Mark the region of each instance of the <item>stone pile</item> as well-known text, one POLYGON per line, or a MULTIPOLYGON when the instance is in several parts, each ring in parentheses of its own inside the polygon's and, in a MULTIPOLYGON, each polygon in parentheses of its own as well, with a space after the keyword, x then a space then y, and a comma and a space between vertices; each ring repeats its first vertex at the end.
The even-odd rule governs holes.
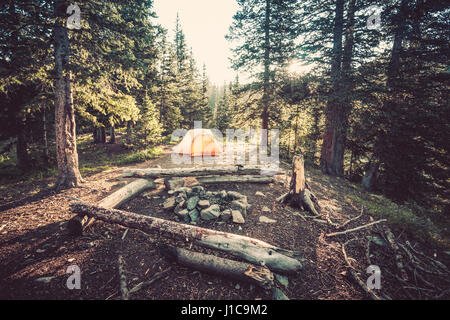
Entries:
POLYGON ((250 207, 246 196, 234 191, 227 191, 223 190, 216 192, 206 191, 203 186, 194 186, 192 187, 180 187, 174 190, 170 190, 171 195, 163 204, 164 209, 173 210, 176 216, 176 220, 197 224, 201 220, 207 221, 216 220, 227 222, 231 221, 240 224, 245 223, 245 218, 250 207))

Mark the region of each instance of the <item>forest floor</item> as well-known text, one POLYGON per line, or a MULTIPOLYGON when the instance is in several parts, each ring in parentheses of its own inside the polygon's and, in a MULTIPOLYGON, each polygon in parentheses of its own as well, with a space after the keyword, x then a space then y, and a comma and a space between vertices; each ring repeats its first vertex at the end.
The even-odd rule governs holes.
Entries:
MULTIPOLYGON (((271 293, 247 284, 195 271, 168 261, 159 253, 158 246, 162 241, 188 247, 183 241, 168 240, 157 234, 147 234, 140 231, 96 221, 79 237, 68 236, 66 223, 72 216, 69 207, 72 196, 94 204, 132 179, 121 178, 123 166, 99 172, 84 173, 86 182, 82 186, 57 193, 48 188, 54 181, 54 176, 30 182, 17 181, 2 185, 0 196, 0 299, 120 299, 118 255, 123 254, 129 289, 158 272, 165 271, 165 276, 143 289, 131 295, 130 299, 271 299, 271 293), (81 271, 81 290, 69 290, 65 284, 69 276, 66 271, 70 265, 78 265, 81 271)), ((205 186, 207 190, 234 190, 246 195, 252 207, 244 224, 201 222, 198 226, 254 237, 286 249, 301 251, 307 262, 306 267, 297 275, 289 277, 288 287, 279 286, 290 299, 370 299, 361 286, 351 279, 348 262, 364 284, 367 279, 366 267, 377 264, 381 270, 381 289, 374 292, 382 298, 403 299, 450 299, 450 258, 445 239, 431 240, 433 233, 414 232, 414 228, 424 224, 432 231, 434 224, 419 217, 411 223, 412 212, 393 204, 385 206, 386 198, 364 192, 360 187, 344 179, 326 176, 314 168, 306 167, 306 177, 322 208, 322 219, 313 219, 299 210, 278 203, 274 200, 287 191, 291 166, 285 164, 283 169, 286 173, 270 184, 218 184, 205 186), (327 237, 326 234, 359 226, 386 217, 388 222, 343 235, 327 237), (387 225, 391 228, 400 247, 395 251, 387 241, 385 234, 387 225), (261 214, 276 221, 276 223, 261 223, 258 218, 261 214), (407 278, 402 279, 402 274, 398 267, 398 261, 402 261, 407 278), (270 212, 261 213, 264 206, 269 208, 270 212), (264 196, 256 195, 256 191, 262 192, 264 196)), ((174 214, 163 210, 160 205, 168 195, 166 190, 160 188, 141 194, 119 208, 124 210, 173 220, 174 214)), ((164 146, 164 153, 154 159, 128 166, 144 168, 160 166, 164 168, 171 166, 169 148, 164 146)), ((113 157, 122 150, 116 146, 106 147, 112 150, 108 156, 113 157)), ((189 249, 218 254, 190 244, 189 249)))

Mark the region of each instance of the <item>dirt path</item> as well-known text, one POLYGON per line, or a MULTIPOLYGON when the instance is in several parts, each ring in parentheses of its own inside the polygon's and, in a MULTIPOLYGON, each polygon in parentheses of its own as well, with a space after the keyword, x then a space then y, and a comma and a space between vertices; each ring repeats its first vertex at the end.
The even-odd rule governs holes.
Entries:
MULTIPOLYGON (((119 281, 117 261, 120 252, 124 258, 129 288, 148 279, 154 274, 171 268, 164 277, 147 288, 132 294, 131 299, 271 299, 271 294, 259 288, 191 270, 166 261, 158 252, 158 243, 163 240, 200 251, 208 251, 179 241, 162 239, 157 233, 148 235, 136 230, 128 230, 123 240, 125 228, 96 221, 83 236, 76 238, 69 237, 66 233, 65 225, 72 216, 69 211, 70 196, 95 203, 121 186, 125 180, 119 177, 123 169, 119 168, 90 176, 83 187, 71 189, 57 194, 42 192, 30 197, 0 213, 0 299, 118 299, 119 281), (78 265, 81 271, 81 290, 69 290, 66 286, 67 277, 66 270, 71 265, 78 265)), ((309 263, 298 276, 289 277, 289 287, 282 290, 292 299, 368 299, 367 295, 348 278, 347 267, 342 251, 342 243, 355 238, 346 249, 354 268, 364 280, 369 276, 364 273, 367 266, 367 236, 381 230, 382 226, 375 226, 369 230, 327 239, 324 235, 337 230, 326 223, 319 223, 299 215, 292 209, 276 203, 275 199, 287 190, 287 177, 275 183, 264 185, 242 184, 226 184, 207 186, 207 190, 235 190, 248 196, 248 201, 252 206, 245 224, 240 229, 238 225, 203 222, 201 226, 254 237, 287 249, 300 250, 309 263), (258 219, 265 205, 271 211, 263 215, 278 221, 272 224, 260 223, 258 219), (262 192, 265 197, 255 195, 256 191, 262 192)), ((333 221, 342 222, 359 215, 361 208, 356 207, 345 195, 354 191, 345 180, 323 176, 315 170, 307 170, 307 177, 324 210, 333 221)), ((398 288, 398 282, 391 274, 397 274, 395 263, 388 248, 381 250, 374 248, 370 256, 373 264, 380 265, 383 271, 383 292, 392 298, 411 298, 398 288)), ((173 220, 173 214, 163 211, 160 206, 166 196, 166 191, 156 190, 137 197, 121 208, 126 210, 173 220)), ((177 166, 170 162, 169 148, 165 148, 166 153, 156 159, 134 166, 142 168, 160 166, 164 168, 177 166)), ((2 199, 20 198, 28 194, 19 184, 7 189, 2 199)), ((364 215, 356 221, 348 224, 348 229, 372 221, 370 216, 364 215)), ((42 181, 43 189, 49 181, 42 181)))

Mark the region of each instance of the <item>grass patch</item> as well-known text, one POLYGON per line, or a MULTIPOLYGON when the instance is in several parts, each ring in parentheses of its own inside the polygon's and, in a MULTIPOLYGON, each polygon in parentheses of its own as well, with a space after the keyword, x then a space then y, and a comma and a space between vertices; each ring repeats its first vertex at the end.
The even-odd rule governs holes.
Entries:
POLYGON ((125 165, 127 164, 143 162, 158 157, 163 152, 162 148, 158 147, 151 147, 153 148, 148 148, 143 150, 137 151, 127 154, 123 154, 119 156, 116 157, 113 162, 117 165, 125 165))
POLYGON ((381 195, 367 195, 367 198, 360 197, 356 195, 347 195, 351 200, 359 204, 364 206, 368 213, 374 217, 387 219, 388 224, 392 226, 393 228, 404 231, 409 235, 419 240, 429 242, 441 247, 450 248, 450 241, 446 224, 442 221, 442 225, 432 221, 425 211, 424 209, 420 209, 415 206, 407 205, 399 205, 381 195))

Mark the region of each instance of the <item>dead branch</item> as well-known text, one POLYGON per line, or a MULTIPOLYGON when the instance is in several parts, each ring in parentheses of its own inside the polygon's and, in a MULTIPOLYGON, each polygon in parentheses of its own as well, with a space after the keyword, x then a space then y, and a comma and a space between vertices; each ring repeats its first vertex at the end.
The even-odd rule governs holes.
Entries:
POLYGON ((149 280, 142 282, 133 287, 129 292, 131 294, 136 292, 151 285, 152 284, 156 281, 164 277, 171 269, 171 267, 169 267, 169 268, 160 272, 155 273, 149 280))
POLYGON ((382 220, 375 221, 361 226, 343 231, 339 232, 332 233, 325 235, 328 237, 332 237, 334 236, 346 234, 366 228, 379 223, 387 221, 386 219, 380 219, 382 220))
POLYGON ((118 266, 120 281, 120 288, 122 300, 128 300, 129 296, 129 294, 127 286, 127 281, 125 272, 124 267, 124 263, 122 255, 119 255, 118 260, 118 266))

